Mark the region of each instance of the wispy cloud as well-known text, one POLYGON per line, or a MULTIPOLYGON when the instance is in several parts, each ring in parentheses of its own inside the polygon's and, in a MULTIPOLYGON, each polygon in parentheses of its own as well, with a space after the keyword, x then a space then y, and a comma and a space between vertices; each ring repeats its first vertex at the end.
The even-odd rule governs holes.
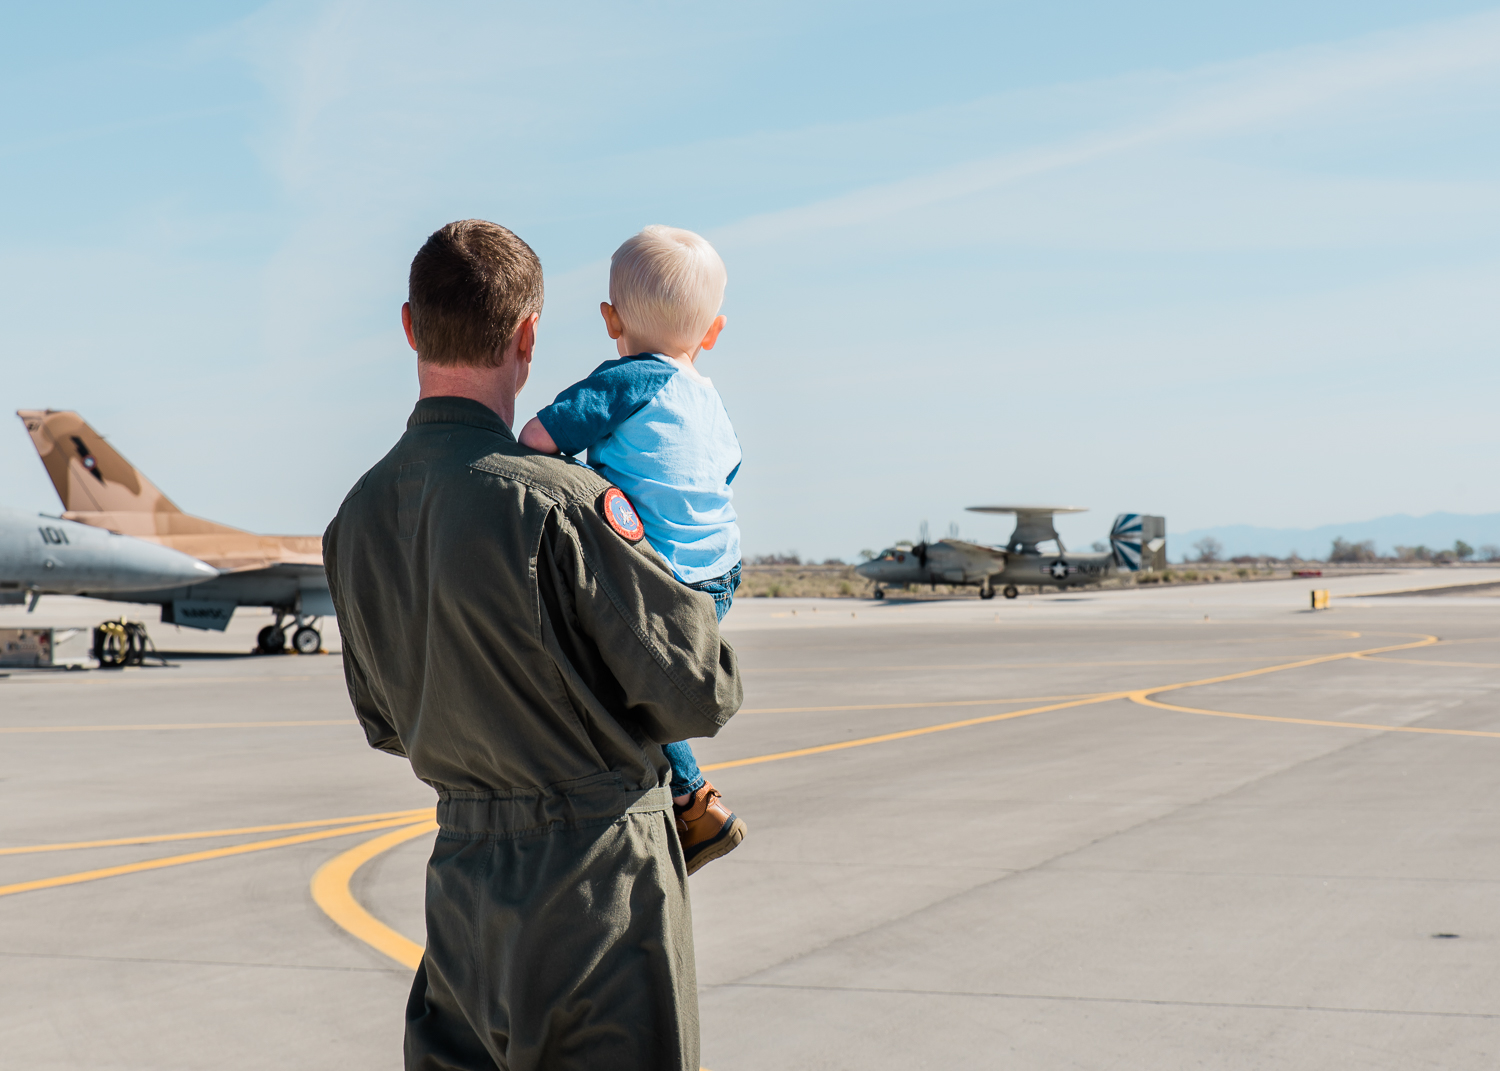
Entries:
MULTIPOLYGON (((549 274, 542 356, 521 406, 530 408, 611 352, 596 323, 608 251, 642 223, 673 222, 711 233, 730 263, 730 329, 710 360, 748 454, 738 486, 749 545, 843 554, 990 493, 1159 511, 1196 524, 1251 515, 1304 522, 1398 510, 1500 508, 1482 481, 1433 469, 1431 456, 1470 456, 1468 472, 1500 463, 1500 447, 1477 432, 1500 332, 1490 311, 1500 230, 1500 15, 1491 14, 1206 65, 1191 60, 1223 42, 1163 51, 1188 60, 1056 85, 979 64, 951 79, 941 30, 911 60, 924 74, 899 86, 838 32, 842 17, 683 5, 547 8, 459 1, 419 11, 393 2, 277 0, 246 20, 180 45, 193 78, 172 81, 178 54, 163 45, 150 91, 100 110, 84 89, 76 106, 6 127, 34 178, 37 227, 12 227, 0 252, 17 404, 76 404, 97 415, 161 481, 205 512, 256 527, 315 530, 359 468, 384 449, 410 403, 413 369, 395 320, 411 251, 445 220, 478 214, 512 225, 539 249, 549 274), (1289 478, 1309 458, 1356 458, 1328 484, 1289 478), (241 109, 230 122, 175 121, 224 104, 241 109), (217 480, 223 464, 245 458, 242 480, 217 480), (187 428, 215 454, 179 449, 187 428), (77 230, 59 240, 50 221, 73 220, 77 230)), ((1050 47, 1072 48, 1072 25, 1050 47)))
MULTIPOLYGON (((1167 83, 1175 99, 1154 115, 1108 129, 865 188, 794 208, 751 217, 715 232, 722 240, 750 244, 780 241, 793 234, 860 225, 937 203, 967 197, 1025 178, 1069 168, 1153 146, 1220 137, 1280 121, 1304 121, 1340 108, 1377 104, 1383 95, 1441 82, 1465 80, 1480 72, 1494 79, 1500 62, 1500 14, 1488 14, 1395 33, 1384 33, 1334 47, 1305 48, 1185 73, 1167 83)), ((1089 87, 1067 87, 1068 92, 1107 97, 1116 87, 1109 82, 1089 87)))

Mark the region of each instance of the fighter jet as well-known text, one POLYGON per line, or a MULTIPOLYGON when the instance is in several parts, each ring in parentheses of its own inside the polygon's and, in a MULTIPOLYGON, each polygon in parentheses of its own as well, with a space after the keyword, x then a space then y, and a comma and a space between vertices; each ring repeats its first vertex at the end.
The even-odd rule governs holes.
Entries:
POLYGON ((161 606, 161 621, 202 629, 224 630, 238 606, 271 607, 275 622, 259 631, 258 647, 265 654, 285 650, 288 630, 295 626, 290 642, 301 653, 315 653, 322 645, 317 620, 334 612, 323 563, 320 536, 263 536, 186 514, 73 411, 18 410, 62 502, 64 519, 129 536, 194 558, 216 569, 216 577, 199 583, 167 582, 131 594, 127 601, 161 606))
POLYGON ((999 547, 969 542, 952 537, 932 543, 925 537, 917 544, 898 544, 856 567, 856 572, 876 583, 875 598, 884 598, 884 585, 922 584, 977 585, 981 599, 994 598, 997 583, 1008 600, 1017 597, 1020 585, 1068 587, 1096 583, 1119 572, 1131 573, 1165 564, 1165 518, 1136 514, 1121 514, 1116 518, 1109 537, 1110 550, 1087 553, 1068 553, 1053 525, 1054 514, 1084 512, 1080 507, 1008 506, 968 506, 975 513, 1015 513, 1018 522, 1006 546, 999 547), (1056 554, 1044 554, 1037 544, 1054 542, 1056 554))
POLYGON ((113 532, 56 517, 0 510, 0 605, 17 605, 29 599, 33 611, 42 594, 84 595, 117 601, 131 601, 135 593, 165 588, 188 588, 219 577, 218 569, 173 549, 113 532))

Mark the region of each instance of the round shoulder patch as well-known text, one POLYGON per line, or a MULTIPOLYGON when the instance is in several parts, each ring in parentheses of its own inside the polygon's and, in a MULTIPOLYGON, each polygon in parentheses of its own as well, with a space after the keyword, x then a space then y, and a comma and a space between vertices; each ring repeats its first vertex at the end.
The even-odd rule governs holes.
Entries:
POLYGON ((639 517, 628 499, 618 488, 611 486, 598 498, 598 506, 605 520, 620 537, 631 543, 639 543, 644 537, 644 529, 639 517))

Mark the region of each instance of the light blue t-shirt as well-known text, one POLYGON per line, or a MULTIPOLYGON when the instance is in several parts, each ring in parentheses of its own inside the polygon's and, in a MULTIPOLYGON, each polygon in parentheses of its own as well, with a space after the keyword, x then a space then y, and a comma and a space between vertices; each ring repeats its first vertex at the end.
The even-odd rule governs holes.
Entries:
POLYGON ((730 486, 739 469, 743 455, 721 398, 709 379, 659 354, 645 353, 600 364, 587 378, 561 392, 553 402, 536 415, 564 456, 588 450, 588 464, 625 493, 640 517, 649 543, 668 561, 679 580, 690 584, 721 577, 741 560, 740 539, 730 486))

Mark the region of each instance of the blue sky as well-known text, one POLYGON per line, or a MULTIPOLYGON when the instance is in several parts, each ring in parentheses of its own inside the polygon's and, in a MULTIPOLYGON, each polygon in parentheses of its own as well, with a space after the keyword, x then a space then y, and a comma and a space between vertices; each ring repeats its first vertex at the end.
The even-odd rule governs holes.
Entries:
MULTIPOLYGON (((963 513, 966 504, 1018 501, 1091 506, 1061 527, 1076 544, 1101 537, 1119 510, 1164 513, 1175 531, 1233 522, 1292 528, 1398 513, 1500 511, 1490 474, 1500 461, 1500 316, 1500 9, 1461 3, 753 5, 647 5, 66 3, 9 11, 0 80, 0 306, 7 329, 0 374, 3 407, 77 408, 187 510, 260 531, 319 532, 351 482, 399 436, 416 384, 397 318, 411 253, 446 220, 478 215, 510 225, 539 251, 549 286, 536 371, 517 409, 521 420, 613 351, 596 316, 613 247, 647 222, 693 227, 716 242, 729 268, 728 331, 702 365, 723 393, 747 454, 737 491, 747 551, 847 557, 956 520, 967 537, 1003 540, 1007 522, 963 513)), ((0 436, 0 504, 50 511, 56 502, 18 422, 0 436)))

